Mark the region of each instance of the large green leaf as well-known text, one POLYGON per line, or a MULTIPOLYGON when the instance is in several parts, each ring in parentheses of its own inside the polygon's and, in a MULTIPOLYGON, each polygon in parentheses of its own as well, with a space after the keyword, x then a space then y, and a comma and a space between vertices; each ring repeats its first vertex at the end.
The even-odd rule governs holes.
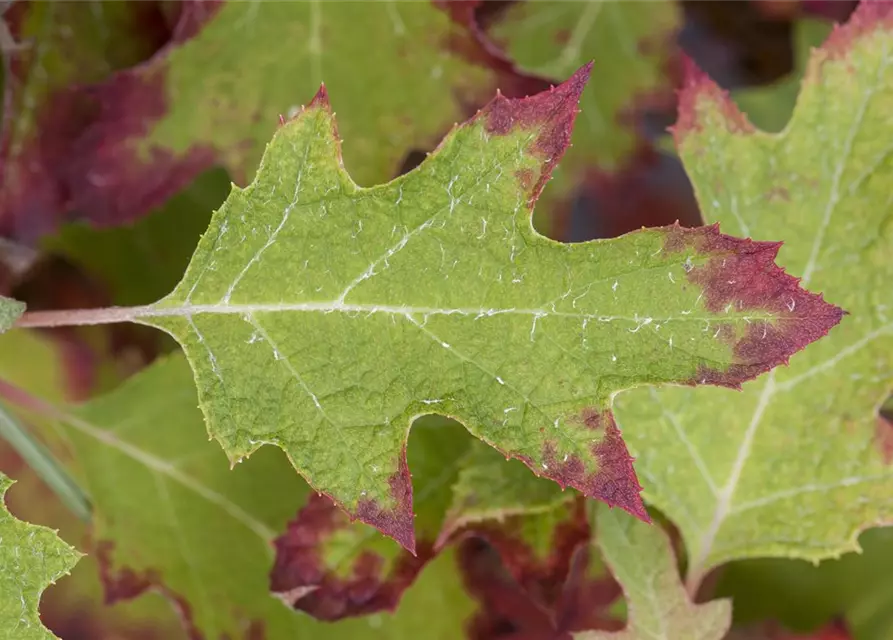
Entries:
MULTIPOLYGON (((850 21, 813 54, 793 117, 784 132, 773 136, 755 130, 716 85, 690 65, 674 135, 706 217, 742 234, 786 240, 778 259, 807 286, 823 292, 850 313, 832 335, 739 393, 710 389, 694 395, 686 389, 635 392, 618 397, 618 414, 646 485, 646 496, 679 526, 691 558, 689 581, 693 590, 708 569, 731 559, 758 556, 787 556, 815 560, 857 549, 857 532, 893 517, 893 470, 890 466, 890 434, 876 414, 893 383, 893 214, 889 186, 893 176, 890 116, 893 104, 893 3, 863 3, 850 21)), ((811 311, 792 298, 787 302, 792 312, 812 323, 811 311)))
POLYGON ((0 333, 8 330, 25 310, 25 304, 12 299, 0 296, 0 333))
POLYGON ((568 198, 585 179, 600 171, 615 170, 632 163, 635 150, 645 143, 635 121, 635 109, 672 101, 673 85, 670 70, 676 31, 681 25, 680 7, 671 2, 644 4, 622 0, 571 0, 559 2, 514 2, 488 32, 523 69, 558 83, 587 61, 594 60, 597 80, 584 92, 581 101, 582 114, 573 137, 573 144, 544 194, 541 210, 549 213, 557 201, 568 198))
POLYGON ((804 290, 772 263, 778 245, 726 237, 715 227, 691 230, 674 227, 643 230, 617 239, 568 245, 537 235, 530 223, 533 203, 567 145, 588 67, 559 87, 522 101, 497 97, 465 125, 455 128, 421 167, 387 184, 365 190, 353 183, 341 164, 334 119, 324 90, 272 139, 255 181, 246 190, 236 188, 212 219, 181 282, 170 295, 151 306, 116 311, 116 316, 164 328, 182 344, 194 371, 209 430, 235 463, 267 443, 281 447, 314 488, 412 550, 414 543, 411 489, 405 451, 408 427, 416 416, 434 412, 458 419, 475 435, 543 475, 646 518, 630 459, 610 412, 611 397, 619 390, 647 383, 715 384, 734 387, 783 361, 838 323, 841 311, 804 290))
POLYGON ((580 640, 721 640, 729 629, 731 621, 731 601, 721 601, 698 604, 691 602, 681 582, 672 548, 668 539, 659 526, 648 526, 631 518, 625 514, 599 505, 597 510, 596 540, 610 569, 621 585, 627 600, 628 620, 626 629, 617 633, 591 632, 575 635, 580 640))
MULTIPOLYGON (((4 505, 0 503, 0 627, 3 637, 18 640, 43 640, 56 637, 40 623, 38 612, 39 599, 45 588, 70 571, 80 557, 79 553, 60 539, 55 532, 45 527, 25 523, 12 516, 4 505)), ((12 482, 5 475, 0 474, 0 502, 12 482)))

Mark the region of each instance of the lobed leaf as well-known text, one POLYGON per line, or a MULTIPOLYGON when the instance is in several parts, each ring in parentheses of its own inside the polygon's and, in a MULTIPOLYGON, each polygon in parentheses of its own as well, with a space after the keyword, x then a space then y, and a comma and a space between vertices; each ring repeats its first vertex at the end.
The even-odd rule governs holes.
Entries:
POLYGON ((694 640, 722 640, 731 625, 731 602, 727 600, 696 604, 691 601, 681 583, 674 555, 668 538, 658 526, 649 527, 625 514, 599 506, 596 510, 596 540, 612 573, 620 583, 627 600, 628 620, 626 629, 617 633, 589 632, 575 635, 576 640, 648 640, 684 638, 694 640))
MULTIPOLYGON (((42 640, 56 638, 40 621, 38 610, 40 597, 46 587, 68 574, 82 555, 64 542, 50 529, 20 521, 10 514, 4 504, 0 504, 0 627, 6 637, 21 640, 42 640)), ((13 482, 4 475, 0 474, 0 502, 13 482)))
MULTIPOLYGON (((714 83, 689 64, 674 135, 706 218, 755 238, 786 238, 778 258, 785 268, 802 276, 801 284, 820 291, 851 312, 829 338, 791 359, 790 365, 745 386, 741 394, 712 388, 694 395, 687 389, 640 390, 618 398, 618 423, 632 427, 625 431, 647 487, 645 496, 679 526, 690 556, 689 583, 693 590, 707 570, 732 559, 759 556, 783 556, 817 560, 857 549, 856 535, 867 527, 889 522, 893 513, 888 423, 878 419, 878 408, 893 384, 893 290, 889 286, 893 273, 893 214, 888 186, 893 176, 889 116, 893 102, 893 3, 863 1, 847 25, 837 28, 825 44, 813 53, 792 119, 783 133, 772 135, 756 131, 714 83)), ((814 309, 791 297, 786 304, 807 326, 816 321, 814 309)))
POLYGON ((643 230, 612 240, 566 245, 539 236, 531 226, 532 206, 569 141, 577 101, 590 71, 586 66, 560 87, 520 101, 498 96, 465 125, 456 128, 421 166, 391 183, 368 189, 357 187, 342 168, 334 120, 324 90, 272 139, 255 182, 244 190, 236 188, 213 217, 179 286, 157 304, 128 311, 132 319, 164 329, 181 343, 193 368, 208 429, 234 463, 268 443, 283 448, 298 471, 351 514, 413 549, 412 494, 405 452, 408 429, 416 416, 434 412, 458 419, 473 434, 542 475, 647 519, 629 454, 610 413, 611 398, 618 390, 644 384, 712 384, 734 387, 784 361, 838 322, 842 311, 803 289, 772 262, 779 245, 724 237, 716 227, 690 230, 673 227, 643 230))

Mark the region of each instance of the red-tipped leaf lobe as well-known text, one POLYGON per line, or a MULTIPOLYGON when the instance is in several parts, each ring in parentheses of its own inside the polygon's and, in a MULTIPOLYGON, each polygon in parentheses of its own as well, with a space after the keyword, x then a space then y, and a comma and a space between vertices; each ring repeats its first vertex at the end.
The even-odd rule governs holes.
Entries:
POLYGON ((678 115, 676 123, 670 128, 677 147, 682 146, 688 134, 702 130, 697 107, 702 100, 710 100, 722 111, 727 128, 732 132, 751 133, 755 131, 753 126, 730 98, 728 92, 719 87, 691 58, 682 55, 683 74, 682 87, 678 92, 678 115))
MULTIPOLYGON (((569 147, 575 116, 579 113, 578 102, 589 78, 592 67, 591 61, 579 69, 564 83, 532 96, 520 99, 508 99, 500 93, 477 114, 474 119, 483 119, 489 135, 503 135, 519 129, 541 128, 539 133, 528 151, 543 159, 541 174, 528 192, 528 207, 532 209, 554 168, 569 147)), ((522 184, 533 182, 530 175, 519 179, 522 184)))
POLYGON ((872 32, 878 28, 893 29, 893 3, 889 0, 862 0, 845 23, 836 25, 831 34, 820 49, 832 59, 847 57, 854 41, 872 32))
POLYGON ((364 615, 379 611, 391 611, 395 609, 403 593, 413 582, 422 568, 433 556, 433 545, 424 542, 417 557, 401 549, 388 568, 386 559, 369 550, 363 550, 352 560, 348 574, 344 575, 341 567, 326 567, 324 548, 327 541, 340 532, 353 526, 348 516, 325 497, 314 494, 281 536, 275 542, 276 556, 271 575, 271 591, 288 605, 322 620, 333 621, 347 617, 364 615))
POLYGON ((678 225, 666 228, 667 234, 664 250, 670 252, 691 248, 711 256, 705 265, 694 267, 687 272, 687 280, 702 288, 704 305, 709 312, 718 313, 729 307, 740 313, 751 311, 771 314, 777 320, 769 321, 755 319, 748 323, 743 335, 737 337, 729 325, 720 325, 720 337, 731 344, 734 362, 725 371, 702 366, 690 384, 710 384, 738 389, 744 382, 788 361, 789 357, 825 335, 840 322, 846 312, 824 300, 821 294, 812 293, 801 288, 798 279, 786 273, 774 262, 782 243, 753 241, 720 234, 718 224, 694 229, 684 229, 678 225))
POLYGON ((358 503, 356 517, 394 539, 412 554, 416 553, 413 522, 414 518, 411 475, 408 466, 405 446, 400 455, 399 468, 389 479, 390 491, 395 506, 386 509, 373 500, 361 499, 358 503))
POLYGON ((525 456, 513 456, 523 462, 538 475, 554 480, 563 488, 570 486, 580 491, 588 497, 596 498, 612 507, 619 507, 644 522, 652 522, 640 496, 642 488, 637 479, 633 466, 634 459, 631 457, 611 412, 587 408, 580 414, 579 421, 583 427, 601 438, 591 446, 590 452, 597 465, 595 469, 589 469, 584 461, 576 455, 558 455, 555 442, 546 441, 543 447, 541 464, 525 456))

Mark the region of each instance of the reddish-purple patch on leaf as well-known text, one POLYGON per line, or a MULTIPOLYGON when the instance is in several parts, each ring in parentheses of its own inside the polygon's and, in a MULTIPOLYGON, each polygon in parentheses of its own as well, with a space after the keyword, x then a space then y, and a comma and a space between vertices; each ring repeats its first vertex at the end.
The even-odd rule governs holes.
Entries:
POLYGON ((719 313, 729 306, 737 312, 750 311, 773 314, 775 321, 751 320, 742 336, 735 338, 732 345, 734 362, 724 372, 702 365, 697 374, 688 384, 709 384, 734 388, 780 364, 786 364, 790 356, 827 334, 845 315, 844 310, 824 301, 822 295, 803 290, 799 284, 800 280, 786 273, 774 262, 782 243, 756 241, 731 237, 720 233, 718 224, 692 229, 684 229, 677 225, 665 228, 667 236, 663 249, 668 252, 680 252, 687 248, 709 256, 707 264, 688 269, 687 280, 702 288, 704 305, 711 313, 719 313))
POLYGON ((483 119, 487 132, 493 135, 505 135, 513 131, 537 127, 541 129, 529 150, 544 160, 539 178, 529 193, 528 205, 531 209, 549 178, 554 168, 569 146, 574 122, 579 109, 578 102, 593 67, 591 62, 579 69, 565 82, 548 90, 526 98, 518 99, 506 98, 500 93, 475 116, 474 120, 483 119))
POLYGON ((415 556, 401 549, 391 567, 386 567, 386 559, 371 551, 364 550, 351 560, 350 574, 345 577, 337 575, 337 568, 326 566, 323 547, 328 539, 340 531, 354 526, 347 515, 324 496, 312 495, 307 504, 289 525, 286 532, 275 541, 276 557, 271 574, 271 590, 289 606, 306 612, 318 619, 332 621, 348 617, 395 609, 403 593, 413 582, 422 568, 433 555, 433 545, 421 542, 419 553, 415 556))
POLYGON ((224 4, 223 0, 185 0, 178 4, 179 14, 176 19, 172 41, 180 44, 195 37, 208 22, 214 17, 224 4))
POLYGON ((852 48, 853 41, 867 35, 879 29, 893 29, 893 3, 889 0, 862 0, 845 24, 835 26, 831 34, 819 50, 829 55, 829 59, 839 59, 848 56, 852 48))
POLYGON ((110 226, 134 220, 150 209, 163 203, 169 195, 185 187, 202 172, 214 164, 215 152, 209 145, 196 145, 180 155, 156 146, 147 151, 148 158, 141 158, 132 141, 144 138, 151 130, 153 124, 164 116, 168 109, 164 73, 144 67, 137 67, 115 76, 106 83, 84 89, 100 107, 100 112, 92 124, 70 147, 71 159, 63 174, 64 186, 70 195, 69 206, 75 210, 89 212, 89 218, 96 226, 110 226))
MULTIPOLYGON (((492 520, 471 523, 456 530, 446 523, 444 527, 450 538, 472 536, 484 539, 498 552, 505 567, 513 577, 532 599, 547 607, 553 607, 559 600, 571 570, 571 562, 577 547, 588 543, 591 531, 586 515, 585 500, 580 497, 559 508, 567 510, 567 519, 560 521, 553 531, 548 556, 542 557, 522 536, 524 515, 507 517, 497 522, 492 520)), ((438 541, 439 548, 443 542, 438 541)))
POLYGON ((416 553, 413 521, 412 484, 406 456, 405 446, 400 455, 398 471, 391 475, 389 479, 391 497, 394 501, 394 506, 388 509, 382 508, 377 501, 363 498, 358 501, 356 512, 356 517, 394 539, 412 554, 416 553))
POLYGON ((505 570, 495 549, 479 538, 468 537, 459 544, 457 559, 466 590, 480 603, 480 609, 467 624, 468 637, 474 640, 572 640, 572 632, 595 629, 614 631, 623 628, 623 622, 609 617, 608 608, 622 594, 619 585, 609 576, 593 579, 586 576, 589 560, 589 543, 578 546, 571 561, 571 569, 557 602, 551 607, 544 607, 541 601, 531 599, 530 592, 520 587, 505 570))
POLYGON ((521 98, 542 92, 549 88, 550 83, 540 78, 520 71, 508 56, 488 38, 482 27, 482 21, 494 18, 511 2, 474 0, 433 0, 435 5, 446 12, 458 29, 450 33, 444 48, 463 58, 472 64, 492 70, 495 74, 495 85, 474 93, 482 98, 473 104, 460 96, 456 96, 460 103, 464 102, 469 118, 482 103, 490 99, 495 89, 500 90, 508 98, 521 98))
MULTIPOLYGON (((31 11, 41 3, 17 2, 3 16, 15 41, 31 42, 15 52, 9 52, 8 78, 4 88, 4 108, 0 125, 0 234, 30 244, 62 222, 73 217, 66 180, 67 167, 77 162, 72 146, 81 133, 92 122, 101 106, 78 83, 95 80, 112 69, 133 65, 161 48, 173 35, 168 28, 160 2, 147 1, 133 4, 127 13, 111 18, 113 27, 101 54, 77 47, 84 35, 63 37, 53 34, 55 17, 47 16, 41 20, 48 32, 43 37, 47 42, 38 43, 24 32, 31 11), (58 48, 54 55, 70 57, 75 63, 67 72, 70 76, 45 75, 60 71, 43 69, 37 56, 45 45, 58 48), (22 96, 27 92, 39 97, 33 105, 22 96), (38 77, 36 88, 29 85, 38 69, 45 74, 38 77), (27 132, 19 138, 19 129, 27 126, 27 132)), ((95 20, 105 20, 102 16, 91 14, 95 20)), ((71 11, 78 12, 77 3, 73 3, 71 11)))
POLYGON ((128 567, 114 568, 112 556, 115 544, 110 541, 102 540, 95 544, 95 557, 98 564, 100 581, 103 587, 105 604, 110 605, 120 601, 131 600, 150 590, 160 593, 168 600, 180 619, 189 640, 206 640, 204 636, 195 624, 190 604, 183 597, 166 586, 157 572, 151 569, 140 574, 128 567))
POLYGON ((600 440, 591 446, 590 452, 597 465, 596 470, 590 471, 578 455, 557 455, 555 444, 547 440, 544 444, 540 463, 523 456, 516 456, 538 475, 552 479, 563 488, 570 486, 613 507, 619 507, 645 522, 652 522, 639 495, 642 489, 633 468, 633 459, 630 455, 610 411, 599 411, 584 408, 579 421, 587 429, 600 436, 600 440))
POLYGON ((723 113, 726 129, 736 133, 753 133, 756 129, 730 98, 728 92, 719 87, 706 73, 701 70, 691 58, 682 55, 683 74, 682 87, 678 93, 678 117, 676 123, 670 128, 678 148, 682 146, 688 134, 701 131, 701 117, 698 112, 700 102, 705 99, 712 101, 723 113))

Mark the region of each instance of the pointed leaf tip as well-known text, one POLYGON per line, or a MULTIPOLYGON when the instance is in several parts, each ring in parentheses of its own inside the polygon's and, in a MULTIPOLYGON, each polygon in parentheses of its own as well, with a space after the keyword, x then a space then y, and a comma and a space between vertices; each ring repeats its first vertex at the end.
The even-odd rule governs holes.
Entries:
POLYGON ((542 172, 536 182, 522 180, 524 188, 530 193, 528 203, 531 208, 551 175, 553 169, 560 160, 569 146, 580 98, 590 76, 592 66, 591 62, 579 68, 566 82, 529 97, 517 99, 506 98, 499 92, 472 120, 484 119, 487 132, 492 135, 506 135, 519 129, 539 128, 540 132, 528 150, 544 160, 542 172))
POLYGON ((331 106, 325 83, 321 83, 320 87, 308 106, 308 108, 321 108, 331 113, 331 106))
POLYGON ((678 111, 676 123, 668 129, 674 138, 677 147, 681 147, 689 133, 701 130, 701 121, 702 117, 699 113, 699 105, 703 99, 712 101, 724 117, 726 127, 731 131, 746 133, 754 131, 754 127, 731 99, 728 92, 724 90, 702 70, 692 58, 682 55, 683 75, 682 86, 678 93, 678 111))

